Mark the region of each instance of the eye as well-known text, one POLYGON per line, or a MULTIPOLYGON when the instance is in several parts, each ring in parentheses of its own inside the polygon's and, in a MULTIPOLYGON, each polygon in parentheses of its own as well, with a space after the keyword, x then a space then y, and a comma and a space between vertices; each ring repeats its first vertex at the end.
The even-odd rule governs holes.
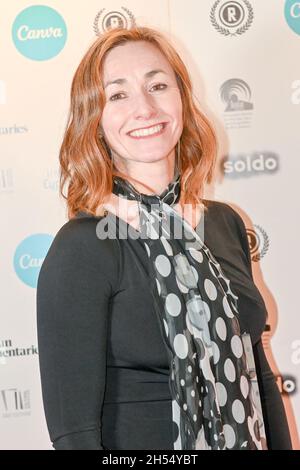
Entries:
MULTIPOLYGON (((162 83, 158 83, 160 84, 153 85, 152 89, 153 88, 162 86, 163 87, 165 87, 163 89, 167 87, 167 85, 162 83)), ((160 89, 162 89, 161 87, 160 89)))
POLYGON ((122 93, 118 93, 118 94, 113 95, 110 97, 110 101, 114 101, 117 100, 113 98, 120 96, 122 93))

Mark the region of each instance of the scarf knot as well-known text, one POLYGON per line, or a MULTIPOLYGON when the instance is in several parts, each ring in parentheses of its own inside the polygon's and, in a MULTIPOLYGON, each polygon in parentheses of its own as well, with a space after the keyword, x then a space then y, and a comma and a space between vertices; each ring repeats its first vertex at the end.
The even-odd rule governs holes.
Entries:
POLYGON ((172 206, 178 202, 180 197, 180 175, 178 171, 171 181, 165 189, 160 195, 148 195, 137 191, 132 184, 120 177, 114 175, 113 182, 113 193, 130 200, 136 200, 143 204, 146 208, 148 212, 152 212, 153 206, 157 207, 157 206, 161 207, 162 203, 169 204, 167 205, 172 206))

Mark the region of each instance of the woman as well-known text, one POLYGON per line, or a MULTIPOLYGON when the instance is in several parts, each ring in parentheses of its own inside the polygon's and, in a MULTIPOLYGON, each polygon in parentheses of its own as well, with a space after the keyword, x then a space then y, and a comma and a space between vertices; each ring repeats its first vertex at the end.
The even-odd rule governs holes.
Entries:
POLYGON ((69 220, 58 232, 40 271, 37 294, 38 343, 44 406, 50 437, 55 449, 281 449, 291 449, 291 443, 282 401, 262 347, 261 338, 267 314, 265 304, 252 278, 251 262, 245 227, 239 215, 228 204, 202 199, 204 185, 212 179, 216 153, 216 139, 212 127, 194 103, 189 75, 178 54, 163 35, 149 28, 137 27, 130 29, 113 29, 97 39, 84 56, 73 79, 69 120, 60 152, 61 193, 68 182, 67 200, 69 220))

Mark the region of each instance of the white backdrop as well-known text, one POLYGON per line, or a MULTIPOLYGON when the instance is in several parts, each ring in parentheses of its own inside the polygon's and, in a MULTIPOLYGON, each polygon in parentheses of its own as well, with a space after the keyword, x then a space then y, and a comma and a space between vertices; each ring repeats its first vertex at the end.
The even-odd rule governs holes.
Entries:
POLYGON ((267 305, 271 330, 264 335, 264 346, 284 399, 295 448, 299 448, 296 427, 300 422, 299 370, 300 366, 300 320, 297 304, 299 254, 298 250, 300 146, 299 127, 300 105, 300 2, 293 0, 182 1, 178 0, 90 1, 48 0, 45 4, 38 1, 13 0, 1 3, 0 10, 0 201, 2 217, 0 252, 1 274, 0 351, 0 449, 51 449, 43 411, 39 373, 36 328, 36 282, 40 267, 52 240, 58 230, 67 220, 65 206, 58 194, 58 154, 68 111, 71 80, 79 62, 96 35, 119 24, 129 28, 132 22, 157 28, 168 35, 188 67, 199 104, 212 121, 217 131, 220 144, 219 163, 214 184, 207 188, 206 197, 222 200, 232 205, 243 216, 249 236, 255 279, 267 305))

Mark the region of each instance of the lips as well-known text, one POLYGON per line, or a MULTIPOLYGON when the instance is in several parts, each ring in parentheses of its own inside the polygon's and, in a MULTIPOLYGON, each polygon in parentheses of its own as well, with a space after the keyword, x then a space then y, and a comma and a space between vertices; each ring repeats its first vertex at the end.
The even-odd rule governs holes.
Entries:
POLYGON ((146 127, 138 128, 133 129, 127 132, 127 136, 128 135, 132 132, 140 130, 147 129, 160 125, 163 125, 165 128, 165 125, 168 123, 164 122, 158 122, 158 123, 150 125, 146 127))

